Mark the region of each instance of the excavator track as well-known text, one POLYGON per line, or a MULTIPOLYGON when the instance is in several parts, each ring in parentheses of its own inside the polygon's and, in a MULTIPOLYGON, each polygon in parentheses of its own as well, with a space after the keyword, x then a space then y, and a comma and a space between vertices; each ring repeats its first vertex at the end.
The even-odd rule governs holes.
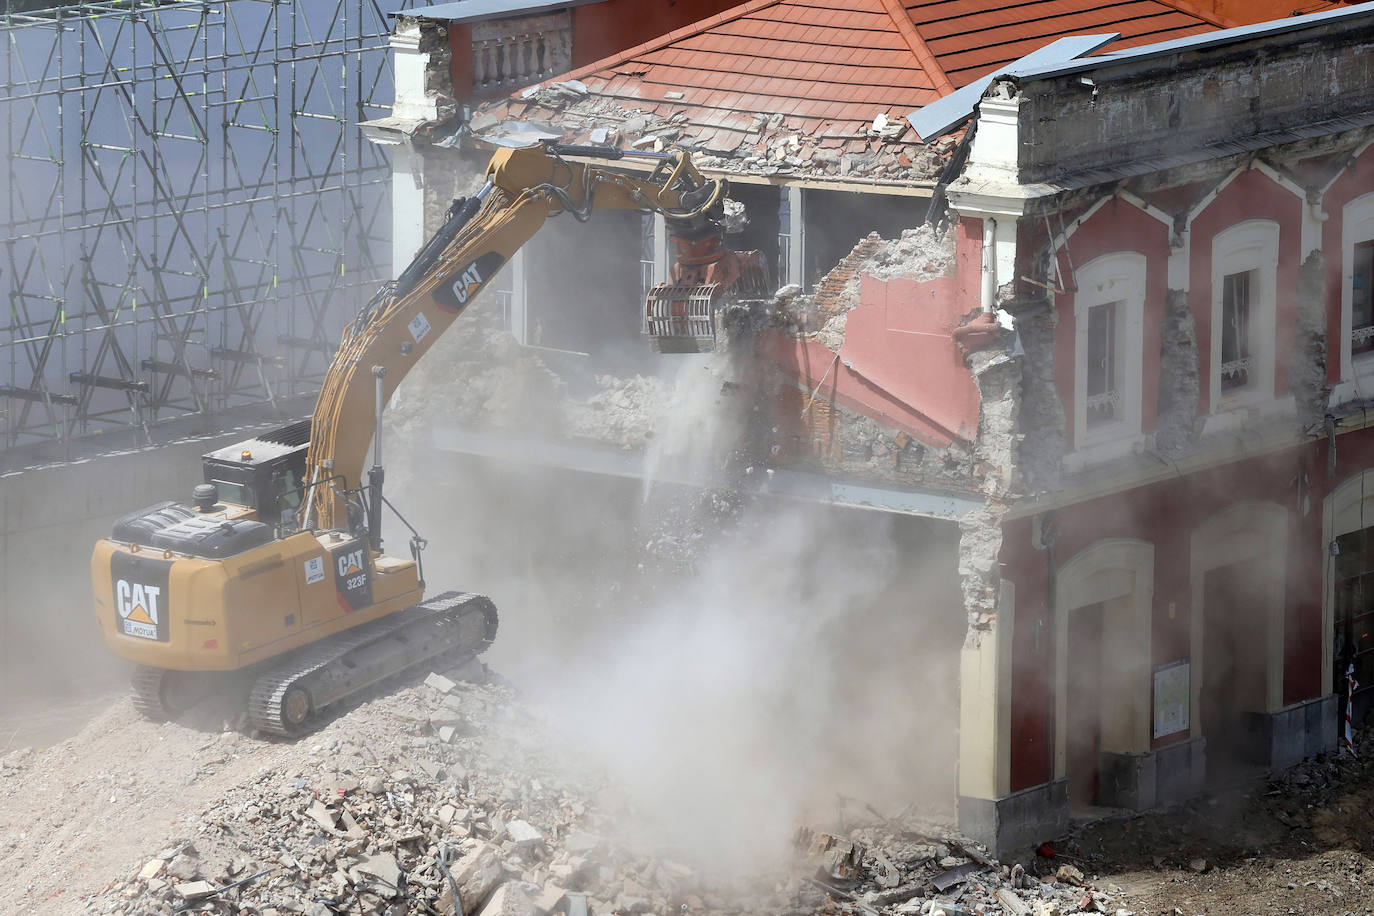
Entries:
POLYGON ((249 717, 258 731, 292 738, 306 730, 318 712, 384 679, 445 653, 481 653, 494 641, 498 624, 496 608, 486 596, 448 592, 406 609, 349 630, 296 651, 271 664, 254 681, 249 700, 249 717))
POLYGON ((138 665, 131 678, 131 698, 134 706, 144 716, 155 721, 164 721, 176 718, 212 692, 212 685, 196 675, 198 674, 138 665))
POLYGON ((164 681, 168 672, 164 669, 138 665, 131 679, 132 701, 135 708, 145 717, 158 722, 174 717, 174 713, 164 700, 163 691, 164 681))

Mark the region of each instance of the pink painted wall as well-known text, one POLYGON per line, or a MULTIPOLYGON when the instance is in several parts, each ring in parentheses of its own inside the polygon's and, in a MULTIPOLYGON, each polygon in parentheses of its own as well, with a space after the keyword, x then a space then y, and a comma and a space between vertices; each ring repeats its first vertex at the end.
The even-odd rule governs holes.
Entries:
POLYGON ((978 389, 952 333, 978 305, 981 220, 976 227, 961 227, 956 246, 956 275, 924 281, 900 278, 885 281, 861 274, 859 304, 848 312, 844 340, 838 355, 815 341, 800 341, 772 331, 759 334, 756 345, 758 354, 781 368, 786 374, 821 397, 903 431, 928 445, 943 448, 955 440, 973 441, 980 421, 978 389))

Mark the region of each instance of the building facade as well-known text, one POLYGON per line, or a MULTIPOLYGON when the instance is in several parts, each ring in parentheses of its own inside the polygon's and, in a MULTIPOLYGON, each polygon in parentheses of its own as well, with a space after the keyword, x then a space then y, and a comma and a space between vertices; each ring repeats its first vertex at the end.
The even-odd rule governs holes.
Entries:
MULTIPOLYGON (((981 28, 977 4, 952 4, 940 15, 877 1, 825 22, 806 0, 757 0, 448 120, 438 114, 457 83, 424 15, 401 21, 398 49, 414 39, 414 80, 399 80, 397 109, 376 135, 409 137, 412 240, 398 236, 398 264, 432 224, 493 143, 545 140, 692 151, 705 172, 729 178, 753 225, 734 247, 762 249, 779 283, 797 283, 793 323, 758 334, 753 355, 779 379, 767 399, 770 469, 806 471, 873 509, 935 515, 960 526, 959 607, 912 606, 911 612, 964 617, 957 730, 937 738, 957 747, 959 827, 1001 855, 1056 836, 1076 816, 1176 803, 1229 779, 1336 751, 1348 673, 1374 686, 1374 502, 1366 389, 1374 394, 1374 53, 1374 3, 1242 27, 1211 6, 1165 1, 1105 23, 1089 4, 1058 21, 1023 3, 1016 24, 981 28), (821 42, 833 64, 800 66, 795 46, 821 42)), ((634 337, 644 288, 665 278, 669 258, 661 221, 628 213, 583 242, 554 226, 528 246, 502 287, 506 328, 523 346, 601 359, 607 331, 588 343, 538 311, 549 301, 634 337), (570 304, 530 267, 554 258, 565 276, 597 276, 595 302, 570 304)))
MULTIPOLYGON (((970 709, 969 727, 993 730, 980 795, 961 785, 961 823, 1001 849, 1055 833, 1074 811, 1100 806, 1142 809, 1183 800, 1227 779, 1335 751, 1349 670, 1365 686, 1374 675, 1364 543, 1368 435, 1366 417, 1374 192, 1370 50, 1374 9, 1366 7, 1230 30, 995 81, 979 105, 969 167, 950 187, 951 204, 973 236, 990 223, 1013 251, 998 251, 998 307, 1014 316, 1023 367, 1018 468, 1025 487, 1006 503, 997 576, 997 616, 977 663, 994 669, 984 711, 970 709)), ((1362 717, 1367 703, 1357 691, 1353 712, 1362 717)))

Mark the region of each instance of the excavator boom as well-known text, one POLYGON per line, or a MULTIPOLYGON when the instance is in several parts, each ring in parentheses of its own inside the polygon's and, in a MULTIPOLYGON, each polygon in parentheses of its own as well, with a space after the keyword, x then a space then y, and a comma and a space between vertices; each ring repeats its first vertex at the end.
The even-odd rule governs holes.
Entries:
POLYGON ((680 249, 691 248, 690 263, 702 266, 701 277, 657 288, 648 303, 650 335, 664 353, 705 350, 711 337, 709 304, 744 273, 721 242, 721 230, 715 222, 728 189, 725 181, 705 179, 685 154, 628 153, 615 148, 543 145, 496 151, 487 169, 485 183, 473 197, 455 202, 445 223, 393 285, 384 290, 345 331, 342 345, 327 372, 317 401, 307 466, 310 491, 308 525, 325 528, 342 525, 346 510, 344 491, 361 485, 367 449, 376 427, 376 402, 386 402, 410 369, 522 245, 530 239, 550 216, 565 212, 585 221, 593 210, 652 210, 663 214, 680 249), (578 160, 596 156, 611 161, 633 156, 658 160, 656 169, 644 178, 578 160))
POLYGON ((647 305, 651 329, 663 351, 701 350, 711 343, 710 309, 715 296, 740 284, 758 262, 723 250, 719 220, 727 185, 703 178, 685 154, 634 154, 615 149, 542 145, 497 151, 475 196, 455 202, 441 228, 394 283, 384 288, 349 325, 325 377, 312 417, 203 456, 204 483, 194 492, 194 507, 166 501, 123 517, 96 547, 91 562, 96 618, 112 651, 140 665, 134 680, 135 705, 152 718, 175 716, 209 671, 251 674, 249 718, 264 733, 291 736, 306 728, 318 712, 396 673, 443 655, 482 652, 495 636, 498 623, 495 607, 484 596, 452 592, 426 598, 418 533, 411 539, 411 559, 388 556, 381 549, 383 471, 380 439, 365 481, 363 466, 384 406, 405 375, 509 259, 552 216, 566 212, 584 222, 594 210, 652 210, 663 214, 680 249, 673 283, 657 288, 647 305), (655 166, 646 176, 618 173, 599 164, 629 156, 648 158, 655 166))

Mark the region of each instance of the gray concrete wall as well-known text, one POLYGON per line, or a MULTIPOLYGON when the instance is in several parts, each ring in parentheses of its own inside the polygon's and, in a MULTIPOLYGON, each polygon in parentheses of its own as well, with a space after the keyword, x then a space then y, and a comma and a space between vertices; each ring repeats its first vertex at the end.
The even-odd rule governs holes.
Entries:
MULTIPOLYGON (((1020 111, 1022 181, 1060 182, 1072 176, 1108 176, 1115 169, 1156 159, 1165 164, 1177 164, 1177 156, 1193 157, 1190 161, 1240 151, 1234 144, 1256 148, 1254 138, 1269 132, 1295 131, 1300 136, 1324 120, 1346 118, 1367 119, 1374 102, 1374 31, 1368 18, 1211 49, 1123 62, 1096 69, 1086 84, 1076 74, 1025 83, 1020 111)), ((1325 126, 1320 133, 1333 133, 1348 125, 1325 126)))
POLYGON ((200 481, 200 454, 245 437, 240 433, 167 445, 158 448, 16 472, 0 477, 0 688, 8 701, 22 702, 26 697, 75 695, 109 687, 122 691, 123 665, 108 654, 99 637, 93 615, 89 559, 96 540, 109 534, 114 519, 149 504, 172 497, 188 503, 193 486, 200 481))

